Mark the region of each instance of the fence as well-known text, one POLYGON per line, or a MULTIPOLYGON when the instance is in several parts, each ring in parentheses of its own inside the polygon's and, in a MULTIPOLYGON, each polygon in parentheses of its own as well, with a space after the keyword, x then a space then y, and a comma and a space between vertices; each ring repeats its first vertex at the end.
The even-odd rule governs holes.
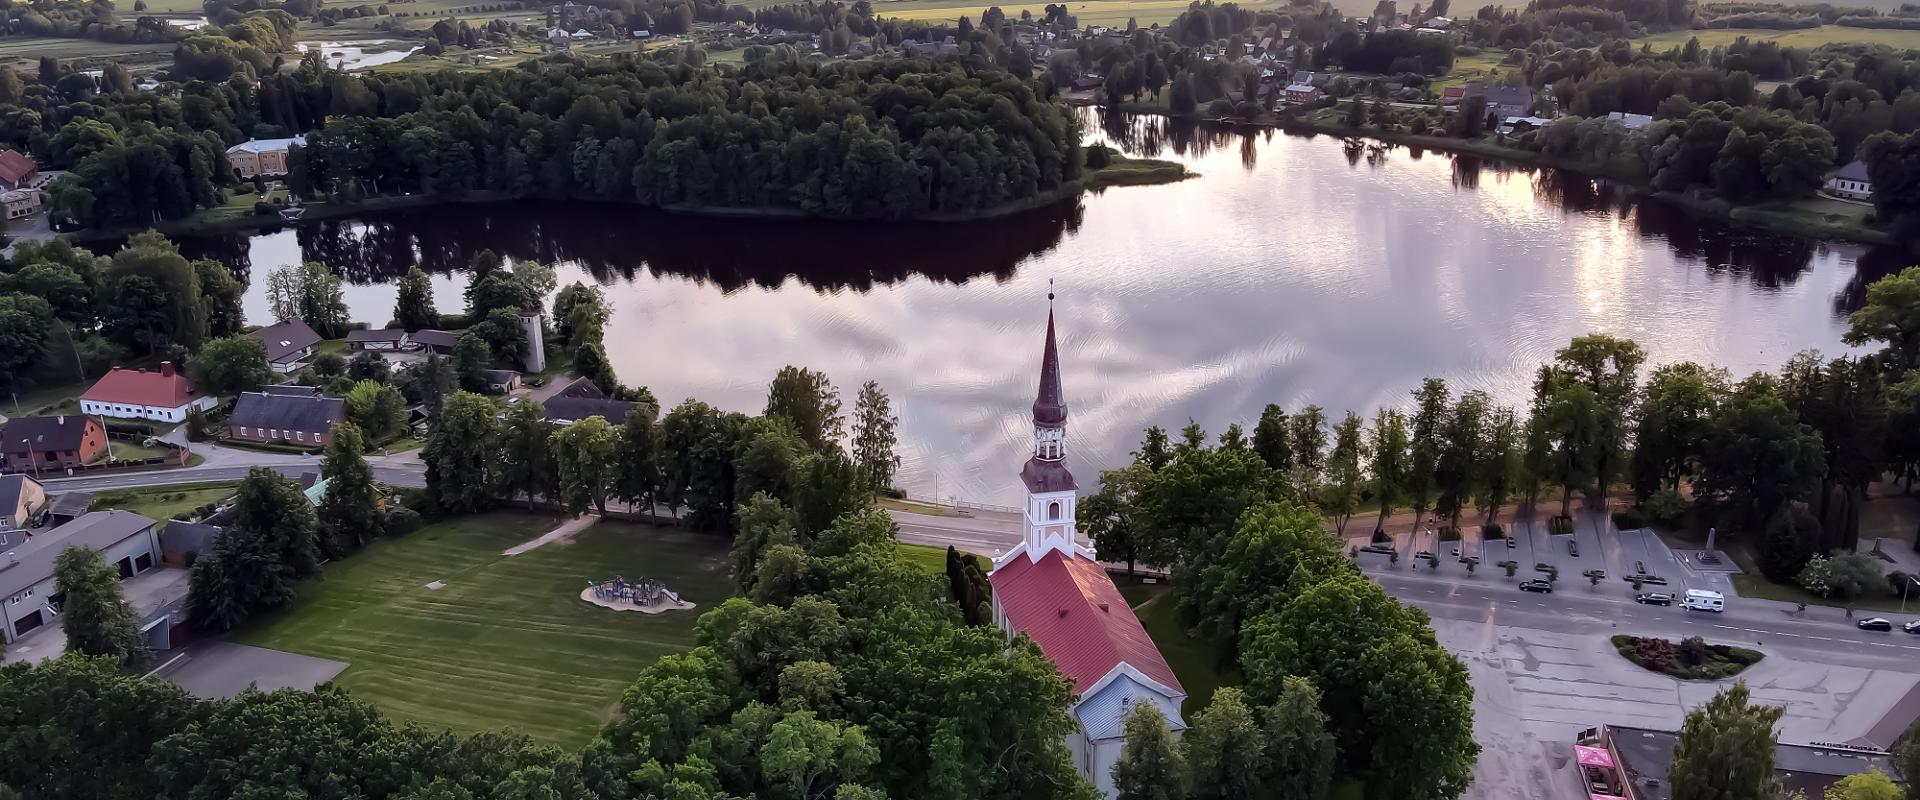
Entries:
MULTIPOLYGON (((126 471, 162 467, 184 466, 190 461, 190 454, 187 448, 168 442, 156 441, 151 445, 167 451, 167 455, 163 456, 132 460, 104 461, 58 469, 67 477, 103 472, 126 471)), ((132 434, 108 431, 108 439, 144 444, 147 437, 132 434)))

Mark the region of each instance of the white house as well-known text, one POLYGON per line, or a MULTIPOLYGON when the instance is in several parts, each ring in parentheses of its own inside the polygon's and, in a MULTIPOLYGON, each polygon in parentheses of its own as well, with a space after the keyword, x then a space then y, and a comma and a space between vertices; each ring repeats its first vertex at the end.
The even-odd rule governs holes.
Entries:
POLYGON ((298 371, 314 353, 314 347, 324 339, 301 319, 290 319, 255 330, 252 334, 264 343, 270 367, 277 373, 286 374, 298 371))
POLYGON ((1827 193, 1841 198, 1862 201, 1871 199, 1873 187, 1867 167, 1862 161, 1855 160, 1837 170, 1829 176, 1823 187, 1827 193))
POLYGON ((0 556, 0 617, 5 618, 0 630, 8 643, 56 620, 61 609, 51 603, 57 592, 53 569, 56 558, 69 547, 88 547, 102 551, 107 563, 116 567, 122 580, 147 571, 159 564, 160 550, 153 520, 126 510, 93 511, 46 533, 31 538, 0 556))
POLYGON ((1058 351, 1050 312, 1037 400, 1033 403, 1034 449, 1020 474, 1027 491, 1022 542, 995 560, 989 579, 993 588, 992 610, 996 624, 1009 634, 1026 633, 1072 684, 1077 696, 1069 710, 1078 727, 1065 741, 1077 770, 1111 798, 1115 793, 1110 772, 1123 753, 1125 716, 1136 703, 1157 705, 1175 733, 1187 728, 1179 710, 1186 694, 1164 658, 1091 550, 1078 543, 1074 518, 1078 487, 1064 463, 1067 410, 1061 388, 1058 351))
POLYGON ((115 367, 80 396, 82 414, 120 418, 147 419, 165 422, 183 422, 190 410, 206 411, 217 405, 217 398, 202 392, 189 380, 176 372, 171 362, 162 361, 158 372, 115 367))

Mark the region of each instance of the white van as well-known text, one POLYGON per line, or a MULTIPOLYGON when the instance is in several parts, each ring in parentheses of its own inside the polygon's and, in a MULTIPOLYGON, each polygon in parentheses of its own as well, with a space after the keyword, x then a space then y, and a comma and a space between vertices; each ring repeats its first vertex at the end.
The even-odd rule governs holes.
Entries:
POLYGON ((1725 607, 1725 600, 1723 595, 1718 592, 1691 589, 1686 592, 1681 604, 1684 608, 1701 611, 1723 612, 1725 607))

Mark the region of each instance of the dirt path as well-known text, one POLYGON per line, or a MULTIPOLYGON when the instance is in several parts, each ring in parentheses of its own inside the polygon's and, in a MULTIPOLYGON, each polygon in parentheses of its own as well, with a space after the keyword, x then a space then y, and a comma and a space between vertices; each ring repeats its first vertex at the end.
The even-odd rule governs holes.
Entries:
POLYGON ((539 537, 503 551, 503 556, 515 556, 552 543, 564 543, 570 541, 575 535, 598 522, 601 517, 590 514, 569 520, 539 537))

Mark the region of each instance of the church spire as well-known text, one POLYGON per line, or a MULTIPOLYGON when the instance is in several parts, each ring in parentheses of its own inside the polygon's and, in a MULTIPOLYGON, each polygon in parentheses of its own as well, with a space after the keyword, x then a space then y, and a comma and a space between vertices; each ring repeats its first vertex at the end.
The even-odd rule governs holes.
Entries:
POLYGON ((1064 427, 1068 413, 1061 385, 1059 361, 1052 304, 1055 295, 1049 291, 1049 310, 1045 342, 1038 391, 1032 410, 1033 421, 1037 427, 1054 428, 1064 427))

